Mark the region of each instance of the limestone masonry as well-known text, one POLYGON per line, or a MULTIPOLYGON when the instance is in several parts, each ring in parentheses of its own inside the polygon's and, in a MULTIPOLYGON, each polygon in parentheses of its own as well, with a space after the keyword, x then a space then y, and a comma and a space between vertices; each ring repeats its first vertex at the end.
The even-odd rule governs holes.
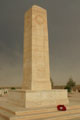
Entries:
POLYGON ((24 75, 23 76, 23 81, 22 88, 23 89, 19 90, 10 91, 8 95, 9 97, 9 101, 14 104, 18 105, 22 107, 29 108, 46 107, 54 106, 60 104, 68 104, 67 90, 51 90, 50 76, 49 65, 49 54, 48 37, 47 19, 47 14, 46 10, 38 6, 35 5, 25 13, 24 20, 24 56, 23 67, 23 71, 24 75))
POLYGON ((24 20, 24 63, 23 61, 24 66, 23 71, 24 69, 24 75, 23 88, 31 90, 50 90, 51 88, 50 78, 49 61, 49 51, 48 40, 48 36, 47 19, 47 14, 46 10, 40 7, 34 5, 34 6, 25 13, 24 20))

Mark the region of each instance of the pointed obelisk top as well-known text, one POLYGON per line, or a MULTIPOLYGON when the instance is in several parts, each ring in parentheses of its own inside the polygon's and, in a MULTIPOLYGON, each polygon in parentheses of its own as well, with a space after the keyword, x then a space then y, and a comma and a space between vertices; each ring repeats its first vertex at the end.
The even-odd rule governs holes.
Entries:
POLYGON ((27 14, 29 12, 27 11, 32 11, 37 10, 35 11, 40 11, 45 14, 47 10, 44 8, 37 5, 31 5, 33 6, 24 13, 27 14))
POLYGON ((46 9, 41 7, 37 5, 32 5, 32 8, 40 8, 46 10, 46 9))

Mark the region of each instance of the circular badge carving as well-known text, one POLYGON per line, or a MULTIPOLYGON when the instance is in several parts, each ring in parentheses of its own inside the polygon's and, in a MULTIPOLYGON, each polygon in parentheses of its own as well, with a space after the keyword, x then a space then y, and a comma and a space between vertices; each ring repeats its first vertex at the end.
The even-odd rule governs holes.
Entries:
POLYGON ((42 16, 41 15, 37 15, 35 18, 36 22, 39 24, 43 24, 44 22, 44 20, 42 16))

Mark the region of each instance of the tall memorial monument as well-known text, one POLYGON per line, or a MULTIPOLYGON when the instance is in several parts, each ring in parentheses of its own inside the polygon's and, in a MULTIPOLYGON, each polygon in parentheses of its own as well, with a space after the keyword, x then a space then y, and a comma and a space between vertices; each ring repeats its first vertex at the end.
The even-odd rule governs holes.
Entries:
POLYGON ((24 73, 24 77, 23 86, 21 86, 25 89, 32 90, 51 90, 50 76, 49 65, 49 53, 48 40, 48 36, 47 19, 47 14, 46 10, 37 6, 34 6, 26 12, 24 18, 24 60, 23 64, 24 68, 23 67, 24 73))
POLYGON ((47 13, 46 9, 44 9, 38 6, 35 5, 27 11, 24 16, 24 47, 23 70, 23 75, 22 90, 16 90, 9 92, 9 100, 15 104, 28 108, 39 107, 53 106, 59 104, 68 104, 67 90, 57 90, 51 89, 50 77, 49 62, 49 53, 48 36, 47 18, 47 13))

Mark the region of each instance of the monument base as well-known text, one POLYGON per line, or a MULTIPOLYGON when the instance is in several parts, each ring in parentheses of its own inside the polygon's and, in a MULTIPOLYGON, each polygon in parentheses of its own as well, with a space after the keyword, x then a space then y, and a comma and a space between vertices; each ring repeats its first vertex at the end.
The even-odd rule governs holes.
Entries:
POLYGON ((20 90, 16 90, 18 91, 14 90, 9 92, 9 97, 8 95, 9 101, 9 102, 13 102, 12 103, 26 108, 31 108, 42 107, 55 106, 59 104, 61 104, 68 105, 69 101, 68 102, 67 90, 57 90, 53 89, 55 90, 45 91, 34 91, 20 90))

